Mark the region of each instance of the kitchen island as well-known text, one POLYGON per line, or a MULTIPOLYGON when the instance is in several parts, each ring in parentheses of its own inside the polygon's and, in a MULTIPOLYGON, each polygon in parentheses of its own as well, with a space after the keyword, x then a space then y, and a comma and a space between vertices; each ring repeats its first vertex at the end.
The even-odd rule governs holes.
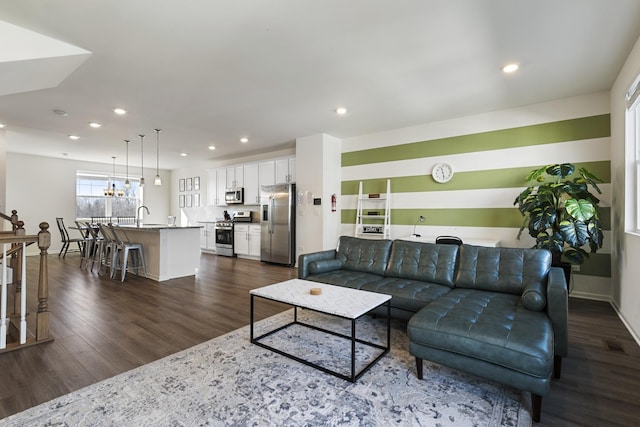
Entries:
POLYGON ((120 228, 124 230, 131 243, 141 243, 143 247, 148 277, 157 281, 164 281, 175 278, 195 275, 199 266, 200 258, 200 226, 172 226, 160 224, 145 224, 140 226, 132 225, 121 225, 120 228))

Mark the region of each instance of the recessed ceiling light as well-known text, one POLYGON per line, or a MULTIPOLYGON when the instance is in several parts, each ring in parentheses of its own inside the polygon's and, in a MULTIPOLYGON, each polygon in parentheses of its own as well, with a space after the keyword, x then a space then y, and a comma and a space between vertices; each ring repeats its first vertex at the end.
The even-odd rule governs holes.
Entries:
POLYGON ((248 141, 248 138, 244 137, 240 139, 240 142, 245 143, 249 142, 248 141))
POLYGON ((78 140, 80 137, 76 135, 69 135, 69 137, 68 135, 69 139, 76 140, 78 140))
POLYGON ((179 156, 185 157, 189 154, 184 152, 179 154, 181 155, 179 156))
POLYGON ((52 110, 56 115, 65 116, 65 117, 69 115, 66 111, 58 109, 53 109, 55 110, 52 110))
POLYGON ((89 125, 90 127, 95 128, 99 128, 103 125, 102 124, 95 122, 90 122, 89 125))
POLYGON ((125 115, 127 112, 128 111, 122 108, 114 108, 114 113, 118 115, 125 115))
POLYGON ((6 126, 6 124, 2 123, 0 123, 0 128, 5 128, 6 126))
POLYGON ((340 115, 343 115, 347 113, 347 108, 343 107, 340 107, 336 108, 335 112, 340 115))
POLYGON ((511 64, 507 64, 502 67, 502 71, 505 73, 512 73, 518 70, 519 68, 519 64, 515 63, 509 63, 511 64))
POLYGON ((208 148, 208 149, 213 151, 214 149, 215 151, 216 147, 212 145, 211 144, 208 148))

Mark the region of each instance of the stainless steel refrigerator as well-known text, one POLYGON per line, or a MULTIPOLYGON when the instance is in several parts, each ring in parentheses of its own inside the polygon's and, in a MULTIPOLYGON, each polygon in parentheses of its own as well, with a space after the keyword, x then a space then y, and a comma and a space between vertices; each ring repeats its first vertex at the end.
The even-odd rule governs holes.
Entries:
POLYGON ((282 184, 270 186, 261 186, 261 261, 283 264, 290 266, 295 266, 295 194, 295 184, 282 184))

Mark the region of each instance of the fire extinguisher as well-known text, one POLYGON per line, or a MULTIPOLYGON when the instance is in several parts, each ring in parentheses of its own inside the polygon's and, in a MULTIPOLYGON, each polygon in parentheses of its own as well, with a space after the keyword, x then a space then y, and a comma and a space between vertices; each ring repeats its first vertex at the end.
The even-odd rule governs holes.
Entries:
POLYGON ((336 211, 336 200, 337 202, 336 195, 334 194, 332 194, 331 199, 331 211, 334 212, 336 211))

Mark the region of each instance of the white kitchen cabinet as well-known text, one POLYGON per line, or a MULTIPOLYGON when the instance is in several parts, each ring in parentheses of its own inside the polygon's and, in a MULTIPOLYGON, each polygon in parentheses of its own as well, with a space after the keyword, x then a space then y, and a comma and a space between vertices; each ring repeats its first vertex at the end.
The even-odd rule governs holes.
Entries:
POLYGON ((207 206, 216 206, 218 202, 217 201, 218 196, 217 195, 217 174, 215 169, 208 169, 207 172, 207 206))
POLYGON ((216 174, 217 180, 216 185, 217 191, 216 206, 226 206, 225 196, 226 188, 227 188, 226 181, 227 177, 226 173, 226 169, 222 168, 216 170, 216 174))
POLYGON ((200 244, 201 250, 206 251, 215 251, 215 223, 203 223, 203 227, 200 230, 200 244))
POLYGON ((261 249, 261 227, 258 223, 257 225, 249 225, 249 256, 254 256, 259 257, 261 249))
POLYGON ((275 185, 275 160, 267 161, 259 163, 259 180, 260 186, 275 185))
POLYGON ((248 164, 244 165, 244 205, 257 205, 260 203, 259 196, 260 192, 259 187, 260 186, 259 179, 259 166, 256 162, 255 164, 248 164))
POLYGON ((227 167, 226 170, 226 184, 227 188, 231 188, 242 187, 244 186, 244 169, 243 164, 239 166, 227 167))
POLYGON ((260 257, 260 225, 239 224, 235 223, 234 226, 234 253, 237 255, 242 255, 252 257, 260 257))
POLYGON ((291 183, 295 182, 295 157, 280 159, 275 160, 275 184, 287 183, 291 183))

